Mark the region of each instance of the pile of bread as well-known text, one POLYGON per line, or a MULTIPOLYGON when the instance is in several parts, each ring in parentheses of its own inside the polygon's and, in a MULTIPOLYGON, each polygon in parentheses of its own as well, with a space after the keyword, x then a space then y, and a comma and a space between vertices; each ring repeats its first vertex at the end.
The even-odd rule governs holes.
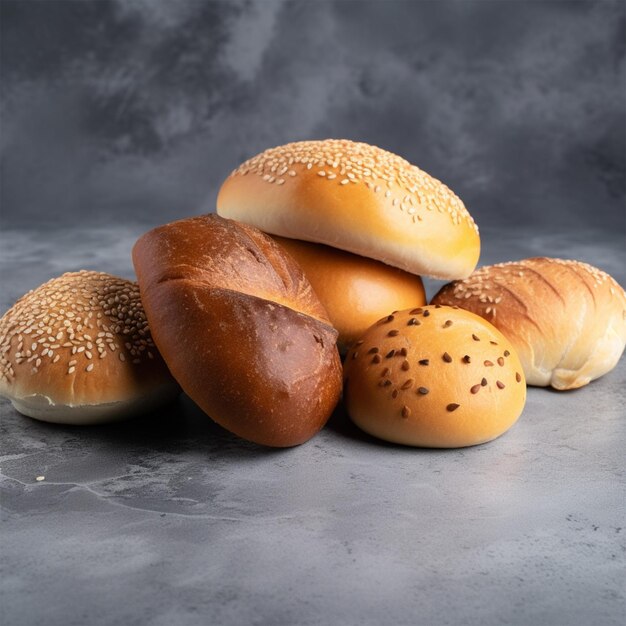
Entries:
POLYGON ((487 442, 509 429, 521 414, 526 400, 526 384, 566 389, 581 387, 615 367, 626 343, 626 294, 608 274, 578 261, 536 258, 475 269, 480 251, 479 231, 460 199, 448 187, 398 156, 366 144, 342 140, 295 142, 268 150, 243 163, 224 181, 217 199, 217 213, 187 218, 155 228, 138 239, 132 252, 138 283, 96 272, 68 273, 23 296, 0 320, 0 390, 22 414, 51 422, 81 424, 100 423, 148 411, 176 396, 181 388, 215 421, 240 437, 268 446, 292 446, 305 442, 322 428, 341 399, 354 423, 373 436, 401 444, 432 447, 459 447, 487 442), (427 305, 421 275, 450 280, 427 305))

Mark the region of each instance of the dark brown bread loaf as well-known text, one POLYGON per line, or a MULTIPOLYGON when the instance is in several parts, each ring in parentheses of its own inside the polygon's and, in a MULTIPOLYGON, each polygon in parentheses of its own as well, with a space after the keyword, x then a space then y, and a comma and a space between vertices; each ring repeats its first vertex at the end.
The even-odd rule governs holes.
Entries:
POLYGON ((142 299, 155 341, 174 376, 188 395, 214 420, 235 434, 260 444, 282 447, 297 445, 309 439, 324 425, 338 401, 341 390, 341 365, 336 345, 337 333, 299 266, 273 240, 254 228, 212 214, 178 221, 155 229, 142 236, 133 248, 133 258, 140 285, 142 299))

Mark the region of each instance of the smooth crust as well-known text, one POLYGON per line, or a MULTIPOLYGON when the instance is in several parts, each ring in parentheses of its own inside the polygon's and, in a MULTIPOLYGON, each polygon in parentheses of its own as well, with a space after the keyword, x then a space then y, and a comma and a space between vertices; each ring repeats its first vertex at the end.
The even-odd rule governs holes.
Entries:
POLYGON ((377 260, 413 274, 433 276, 446 279, 466 277, 475 268, 480 252, 478 229, 461 201, 442 183, 400 157, 371 145, 344 140, 326 140, 291 143, 268 150, 245 162, 230 175, 221 187, 217 201, 217 210, 220 215, 254 225, 266 233, 324 244, 377 260))
POLYGON ((148 411, 176 396, 180 391, 154 345, 140 299, 138 284, 105 273, 81 271, 66 274, 51 280, 22 297, 0 320, 0 395, 7 397, 19 412, 42 421, 70 424, 94 424, 120 420, 148 411))
POLYGON ((444 448, 471 446, 492 440, 506 431, 515 423, 522 411, 526 400, 526 387, 521 364, 510 342, 494 327, 478 316, 458 308, 426 306, 389 315, 373 325, 349 352, 344 365, 344 398, 348 413, 357 426, 374 436, 391 442, 414 446, 444 448))
POLYGON ((585 385, 613 369, 623 353, 626 341, 626 295, 618 283, 607 274, 592 266, 576 261, 539 257, 520 261, 482 267, 467 279, 445 285, 433 299, 433 303, 458 305, 483 317, 499 328, 518 350, 529 385, 551 386, 559 390, 574 389, 585 385))
POLYGON ((338 401, 341 390, 341 366, 336 345, 337 334, 301 269, 274 241, 254 228, 212 214, 178 221, 155 229, 142 236, 133 248, 133 258, 141 289, 142 299, 158 346, 172 372, 186 393, 214 420, 235 434, 259 444, 281 447, 297 445, 309 439, 324 425, 338 401))
POLYGON ((274 238, 299 264, 328 313, 332 325, 338 330, 340 346, 346 349, 355 341, 376 321, 390 312, 426 304, 425 292, 421 278, 376 261, 322 245, 274 236, 274 238))

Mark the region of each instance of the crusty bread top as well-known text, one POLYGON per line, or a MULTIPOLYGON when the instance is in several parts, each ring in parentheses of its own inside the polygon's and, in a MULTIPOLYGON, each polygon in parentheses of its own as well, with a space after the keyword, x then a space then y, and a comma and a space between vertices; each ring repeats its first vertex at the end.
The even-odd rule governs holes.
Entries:
POLYGON ((273 301, 330 324, 327 314, 299 266, 270 237, 247 225, 210 214, 181 220, 155 228, 141 238, 135 246, 134 254, 139 256, 141 291, 146 291, 153 283, 179 279, 198 282, 209 288, 221 288, 273 301), (158 263, 150 262, 158 258, 158 263))

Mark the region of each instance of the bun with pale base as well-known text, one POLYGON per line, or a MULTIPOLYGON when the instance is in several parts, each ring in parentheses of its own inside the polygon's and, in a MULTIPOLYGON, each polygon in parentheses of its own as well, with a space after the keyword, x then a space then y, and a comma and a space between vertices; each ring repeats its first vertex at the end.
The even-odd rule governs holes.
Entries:
POLYGON ((237 435, 260 444, 281 447, 297 445, 309 439, 324 425, 338 401, 341 391, 341 365, 336 345, 337 333, 301 269, 280 246, 255 228, 213 215, 182 219, 144 234, 133 247, 133 258, 143 301, 156 343, 174 376, 188 395, 215 421, 237 435))
POLYGON ((104 273, 81 271, 65 274, 46 283, 22 297, 0 320, 0 395, 7 397, 20 413, 43 421, 70 424, 95 424, 118 420, 149 411, 174 398, 180 389, 169 373, 152 340, 136 283, 104 273))
POLYGON ((458 305, 483 317, 499 328, 515 347, 521 357, 528 385, 551 386, 559 390, 578 388, 605 374, 615 367, 623 353, 626 341, 626 294, 620 285, 606 273, 585 263, 575 261, 541 257, 482 267, 465 280, 451 283, 443 287, 435 297, 433 303, 458 305))
POLYGON ((493 326, 478 316, 458 308, 433 306, 425 306, 388 315, 372 326, 348 353, 344 366, 344 400, 349 415, 356 425, 371 435, 391 442, 414 446, 442 448, 461 447, 484 443, 501 435, 513 425, 523 410, 526 398, 526 387, 521 364, 510 342, 493 326))
POLYGON ((397 155, 364 143, 331 139, 291 143, 267 150, 243 163, 223 183, 217 199, 217 214, 247 223, 274 235, 324 244, 383 262, 413 274, 453 279, 466 277, 475 268, 480 252, 478 229, 461 201, 447 186, 397 155))
POLYGON ((274 236, 274 238, 299 264, 328 313, 330 320, 339 333, 339 343, 342 350, 346 349, 364 333, 370 325, 392 310, 426 305, 425 291, 421 278, 376 261, 322 245, 274 236))

